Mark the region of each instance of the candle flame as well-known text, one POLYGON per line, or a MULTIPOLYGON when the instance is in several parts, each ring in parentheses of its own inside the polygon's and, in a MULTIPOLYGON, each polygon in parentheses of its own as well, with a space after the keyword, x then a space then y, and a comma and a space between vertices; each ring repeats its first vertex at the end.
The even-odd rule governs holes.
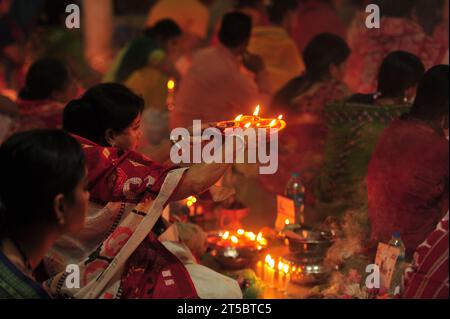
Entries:
POLYGON ((283 115, 279 115, 278 118, 278 120, 282 120, 283 119, 283 115))
POLYGON ((244 114, 242 114, 238 115, 235 119, 235 121, 240 121, 242 119, 243 115, 244 114))
POLYGON ((251 127, 251 123, 250 122, 246 124, 245 123, 245 128, 250 128, 251 127))
POLYGON ((289 265, 285 264, 283 268, 284 273, 287 274, 288 274, 290 269, 289 265))
POLYGON ((242 229, 240 229, 236 232, 240 235, 244 235, 245 233, 246 232, 242 229))
POLYGON ((263 239, 261 231, 259 234, 258 232, 257 238, 256 238, 258 242, 262 240, 263 239))
POLYGON ((256 235, 252 232, 248 232, 244 235, 252 241, 255 241, 256 239, 256 235))
POLYGON ((275 260, 274 259, 270 259, 268 265, 269 263, 269 267, 272 269, 276 268, 275 267, 275 260))
POLYGON ((270 260, 272 260, 272 258, 270 254, 269 254, 267 255, 266 255, 265 259, 265 263, 269 264, 270 260))
POLYGON ((289 225, 290 224, 290 220, 288 219, 285 220, 285 225, 289 225))
POLYGON ((284 263, 281 261, 279 261, 278 264, 278 270, 281 270, 279 271, 283 270, 284 266, 284 263))
POLYGON ((239 242, 238 238, 235 236, 231 236, 231 241, 236 244, 239 242))
POLYGON ((173 80, 169 80, 167 83, 167 88, 170 90, 174 90, 175 86, 175 81, 173 80))
POLYGON ((227 233, 226 231, 222 237, 222 239, 227 240, 228 239, 230 234, 229 234, 228 230, 227 233))
POLYGON ((269 127, 274 127, 276 125, 277 121, 277 120, 274 119, 274 121, 273 119, 269 125, 269 127))
POLYGON ((256 107, 254 112, 253 115, 255 116, 259 116, 260 110, 260 105, 256 105, 258 106, 256 107))

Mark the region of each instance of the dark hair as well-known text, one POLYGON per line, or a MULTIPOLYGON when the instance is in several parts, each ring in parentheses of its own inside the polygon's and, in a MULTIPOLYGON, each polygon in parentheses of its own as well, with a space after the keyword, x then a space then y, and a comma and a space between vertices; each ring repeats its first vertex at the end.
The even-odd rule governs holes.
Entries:
POLYGON ((237 0, 235 5, 234 7, 235 9, 254 8, 259 8, 261 5, 261 0, 237 0))
POLYGON ((269 19, 272 23, 277 24, 278 24, 282 23, 284 18, 286 14, 297 9, 298 8, 298 4, 296 0, 273 0, 269 6, 267 8, 269 19))
POLYGON ((153 27, 149 28, 144 31, 144 36, 134 40, 131 43, 123 57, 115 75, 115 80, 120 83, 125 82, 134 72, 147 66, 149 61, 149 54, 156 49, 161 48, 160 45, 171 39, 181 36, 182 32, 179 26, 173 21, 169 19, 165 19, 156 23, 153 27))
POLYGON ((80 144, 66 132, 59 130, 35 130, 16 134, 9 138, 0 148, 0 174, 1 178, 0 187, 0 239, 21 230, 25 227, 38 223, 52 223, 56 221, 53 209, 53 202, 56 195, 63 194, 71 199, 74 190, 85 174, 85 158, 80 144))
POLYGON ((402 97, 407 89, 417 85, 425 72, 425 66, 418 57, 410 53, 402 51, 397 51, 389 54, 383 61, 379 71, 378 80, 378 90, 382 95, 384 97, 402 97))
POLYGON ((105 133, 109 128, 118 133, 128 128, 143 110, 145 104, 143 99, 135 94, 129 89, 123 85, 114 83, 107 83, 97 85, 90 89, 79 99, 71 101, 66 107, 64 111, 63 122, 64 128, 71 133, 78 135, 103 146, 110 146, 106 140, 105 133))
POLYGON ((380 8, 382 16, 395 17, 410 17, 413 9, 415 0, 379 0, 375 2, 380 8))
POLYGON ((219 39, 221 43, 225 46, 229 48, 235 48, 245 44, 250 38, 252 27, 252 19, 248 15, 238 12, 231 12, 224 16, 219 34, 219 39))
POLYGON ((288 105, 292 99, 308 89, 315 83, 320 81, 329 74, 330 65, 339 65, 345 62, 350 55, 351 51, 346 42, 338 36, 332 34, 324 33, 317 36, 308 44, 303 53, 303 56, 306 68, 305 74, 292 80, 276 94, 273 103, 278 106, 288 105))
POLYGON ((425 120, 436 120, 441 117, 449 114, 449 65, 438 65, 426 72, 419 84, 415 101, 410 112, 410 116, 425 120))
POLYGON ((442 11, 446 0, 416 0, 415 9, 415 14, 419 23, 423 28, 425 32, 429 35, 433 35, 434 32, 437 25, 442 22, 442 16, 439 15, 439 11, 442 11))
POLYGON ((29 69, 26 75, 24 88, 21 91, 19 95, 21 99, 32 100, 39 100, 50 99, 53 93, 63 90, 68 84, 70 80, 69 76, 69 72, 63 62, 57 59, 49 58, 43 58, 33 63, 29 69))
POLYGON ((170 19, 164 19, 159 21, 153 26, 144 30, 144 36, 149 37, 154 39, 156 38, 160 39, 160 41, 164 42, 171 39, 176 38, 182 35, 182 31, 178 24, 174 21, 170 19))

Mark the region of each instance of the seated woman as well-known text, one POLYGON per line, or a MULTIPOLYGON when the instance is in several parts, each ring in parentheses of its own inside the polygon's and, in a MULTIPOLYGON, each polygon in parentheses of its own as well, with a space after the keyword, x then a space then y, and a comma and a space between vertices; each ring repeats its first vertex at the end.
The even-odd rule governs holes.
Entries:
POLYGON ((326 143, 324 164, 315 187, 318 211, 322 216, 316 215, 320 220, 327 216, 339 216, 349 208, 367 210, 367 193, 365 187, 365 178, 367 174, 367 168, 379 137, 390 122, 408 112, 411 106, 408 102, 415 97, 417 86, 425 71, 422 62, 414 55, 400 51, 396 51, 387 56, 380 69, 378 80, 378 93, 368 94, 356 94, 344 103, 337 103, 327 106, 326 111, 329 134, 326 143))
POLYGON ((284 114, 289 120, 289 125, 280 137, 279 169, 275 176, 263 176, 266 185, 270 191, 280 194, 284 192, 284 188, 290 177, 292 172, 301 172, 311 169, 317 169, 321 166, 324 145, 327 134, 324 115, 324 108, 326 104, 349 97, 349 92, 341 80, 346 61, 350 53, 349 49, 344 40, 332 34, 321 34, 311 41, 303 53, 306 69, 305 74, 292 80, 276 94, 273 103, 274 112, 284 114))
POLYGON ((448 210, 449 162, 449 145, 444 132, 443 125, 448 125, 449 105, 449 67, 443 65, 434 67, 427 72, 419 84, 416 99, 409 114, 391 123, 382 135, 374 152, 368 168, 367 183, 369 214, 371 225, 371 242, 374 247, 380 242, 388 242, 394 232, 400 232, 402 238, 406 248, 406 255, 410 257, 416 247, 423 242, 448 210))
POLYGON ((105 82, 114 82, 121 83, 129 88, 136 94, 144 98, 146 111, 143 114, 143 127, 145 144, 158 146, 169 133, 168 100, 169 93, 168 86, 168 82, 170 78, 179 79, 180 76, 176 70, 174 65, 180 50, 179 45, 182 34, 180 27, 171 20, 166 19, 158 22, 153 26, 145 30, 143 36, 134 40, 123 50, 119 54, 111 70, 105 78, 105 82))
MULTIPOLYGON (((417 5, 417 1, 405 0, 379 0, 378 3, 382 15, 380 23, 380 28, 367 28, 363 25, 358 26, 360 31, 353 42, 352 53, 349 59, 345 79, 346 83, 352 91, 362 93, 369 94, 376 90, 377 73, 383 60, 390 52, 398 50, 406 51, 414 54, 418 56, 424 64, 427 69, 442 62, 448 49, 443 44, 438 42, 426 33, 421 25, 415 22, 412 18, 413 13, 417 5)), ((428 2, 427 6, 434 6, 428 2)))
POLYGON ((56 244, 46 260, 47 269, 53 277, 49 282, 50 290, 57 295, 66 294, 79 298, 123 298, 127 299, 166 298, 241 298, 242 294, 237 283, 196 263, 191 253, 180 244, 169 242, 162 245, 158 238, 162 232, 160 218, 164 206, 169 202, 183 199, 194 194, 200 194, 216 183, 231 164, 197 164, 187 168, 166 167, 134 151, 139 145, 141 117, 145 102, 121 84, 102 84, 89 89, 81 99, 70 102, 64 111, 64 128, 74 134, 83 147, 87 161, 89 186, 91 197, 86 225, 82 231, 65 237, 56 244), (79 264, 82 284, 79 290, 67 289, 57 284, 64 276, 64 266, 70 263, 79 264))
POLYGON ((19 116, 12 128, 10 134, 21 131, 41 128, 54 129, 62 127, 62 116, 65 104, 77 95, 77 87, 72 79, 68 70, 62 62, 58 60, 45 58, 37 61, 31 66, 26 75, 25 84, 24 88, 20 91, 17 103, 19 110, 19 116))
POLYGON ((64 131, 50 130, 38 130, 15 134, 0 147, 0 221, 0 299, 27 299, 50 298, 44 289, 34 280, 33 273, 55 241, 63 234, 78 232, 83 228, 88 206, 89 194, 87 190, 87 179, 84 155, 78 142, 64 131))
POLYGON ((378 75, 378 89, 376 93, 366 94, 356 94, 347 100, 350 103, 355 103, 379 105, 383 106, 407 104, 414 100, 416 93, 417 86, 425 71, 425 66, 418 57, 410 53, 403 51, 396 51, 389 54, 382 62, 378 75))

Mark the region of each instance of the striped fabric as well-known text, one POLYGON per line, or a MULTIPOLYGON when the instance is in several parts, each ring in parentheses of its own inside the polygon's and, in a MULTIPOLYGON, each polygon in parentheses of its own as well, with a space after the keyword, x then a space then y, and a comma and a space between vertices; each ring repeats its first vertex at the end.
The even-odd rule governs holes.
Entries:
POLYGON ((16 267, 12 264, 4 254, 0 252, 0 299, 49 299, 48 295, 41 286, 23 273, 16 267))
POLYGON ((418 247, 415 253, 413 264, 406 270, 405 277, 405 292, 403 297, 407 299, 449 299, 449 214, 447 213, 443 220, 439 223, 437 227, 426 240, 425 242, 418 247))

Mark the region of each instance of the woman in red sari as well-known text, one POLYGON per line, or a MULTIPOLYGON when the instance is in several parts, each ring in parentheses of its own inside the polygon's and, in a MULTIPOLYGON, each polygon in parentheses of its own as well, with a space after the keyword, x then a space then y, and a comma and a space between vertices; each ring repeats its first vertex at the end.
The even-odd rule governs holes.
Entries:
POLYGON ((346 77, 345 81, 351 90, 358 93, 369 94, 376 90, 377 74, 383 60, 390 52, 399 50, 411 53, 419 57, 428 69, 434 65, 442 63, 448 50, 443 43, 438 43, 433 37, 426 34, 421 25, 412 20, 412 15, 414 7, 412 0, 381 0, 379 4, 381 12, 383 15, 380 22, 381 29, 369 29, 363 24, 359 25, 360 30, 359 34, 353 43, 352 54, 348 62, 346 77))
POLYGON ((270 191, 280 194, 284 193, 284 188, 292 173, 318 169, 322 161, 324 145, 327 133, 324 115, 324 108, 326 104, 348 97, 350 93, 341 80, 350 51, 344 40, 332 34, 321 34, 311 41, 303 53, 306 67, 306 73, 292 80, 276 94, 273 103, 276 112, 283 114, 289 119, 289 124, 285 131, 280 135, 279 170, 274 176, 262 176, 266 186, 270 191))
POLYGON ((449 104, 449 67, 441 65, 433 68, 426 73, 419 85, 415 102, 409 114, 403 118, 394 121, 384 132, 380 139, 370 162, 367 177, 367 187, 369 206, 369 215, 371 223, 371 240, 374 248, 380 242, 388 242, 394 232, 400 232, 402 238, 406 248, 407 256, 411 256, 415 248, 424 241, 427 235, 431 233, 438 222, 448 210, 449 200, 449 146, 445 136, 443 127, 448 126, 449 104))
POLYGON ((19 110, 19 115, 12 128, 10 134, 17 132, 41 128, 54 129, 62 127, 62 115, 65 104, 77 95, 77 88, 75 84, 71 79, 69 71, 61 61, 54 59, 42 59, 35 62, 28 71, 26 76, 24 88, 20 91, 17 103, 19 110))
POLYGON ((163 208, 168 202, 183 199, 191 195, 202 193, 212 186, 223 174, 230 164, 198 164, 185 169, 162 165, 137 152, 141 135, 140 126, 144 101, 121 84, 101 84, 87 91, 81 99, 72 101, 66 108, 64 114, 64 128, 73 134, 82 145, 85 153, 88 170, 89 190, 91 194, 90 207, 85 229, 57 242, 46 261, 47 269, 53 277, 48 284, 53 293, 59 295, 68 294, 77 298, 121 298, 132 299, 161 298, 238 298, 242 296, 237 283, 196 263, 190 251, 177 242, 176 237, 169 243, 161 243, 157 238, 165 234, 165 222, 160 218, 163 208), (65 275, 63 267, 70 262, 80 265, 82 283, 80 290, 70 290, 63 286, 65 275), (212 282, 217 284, 213 291, 212 282))

